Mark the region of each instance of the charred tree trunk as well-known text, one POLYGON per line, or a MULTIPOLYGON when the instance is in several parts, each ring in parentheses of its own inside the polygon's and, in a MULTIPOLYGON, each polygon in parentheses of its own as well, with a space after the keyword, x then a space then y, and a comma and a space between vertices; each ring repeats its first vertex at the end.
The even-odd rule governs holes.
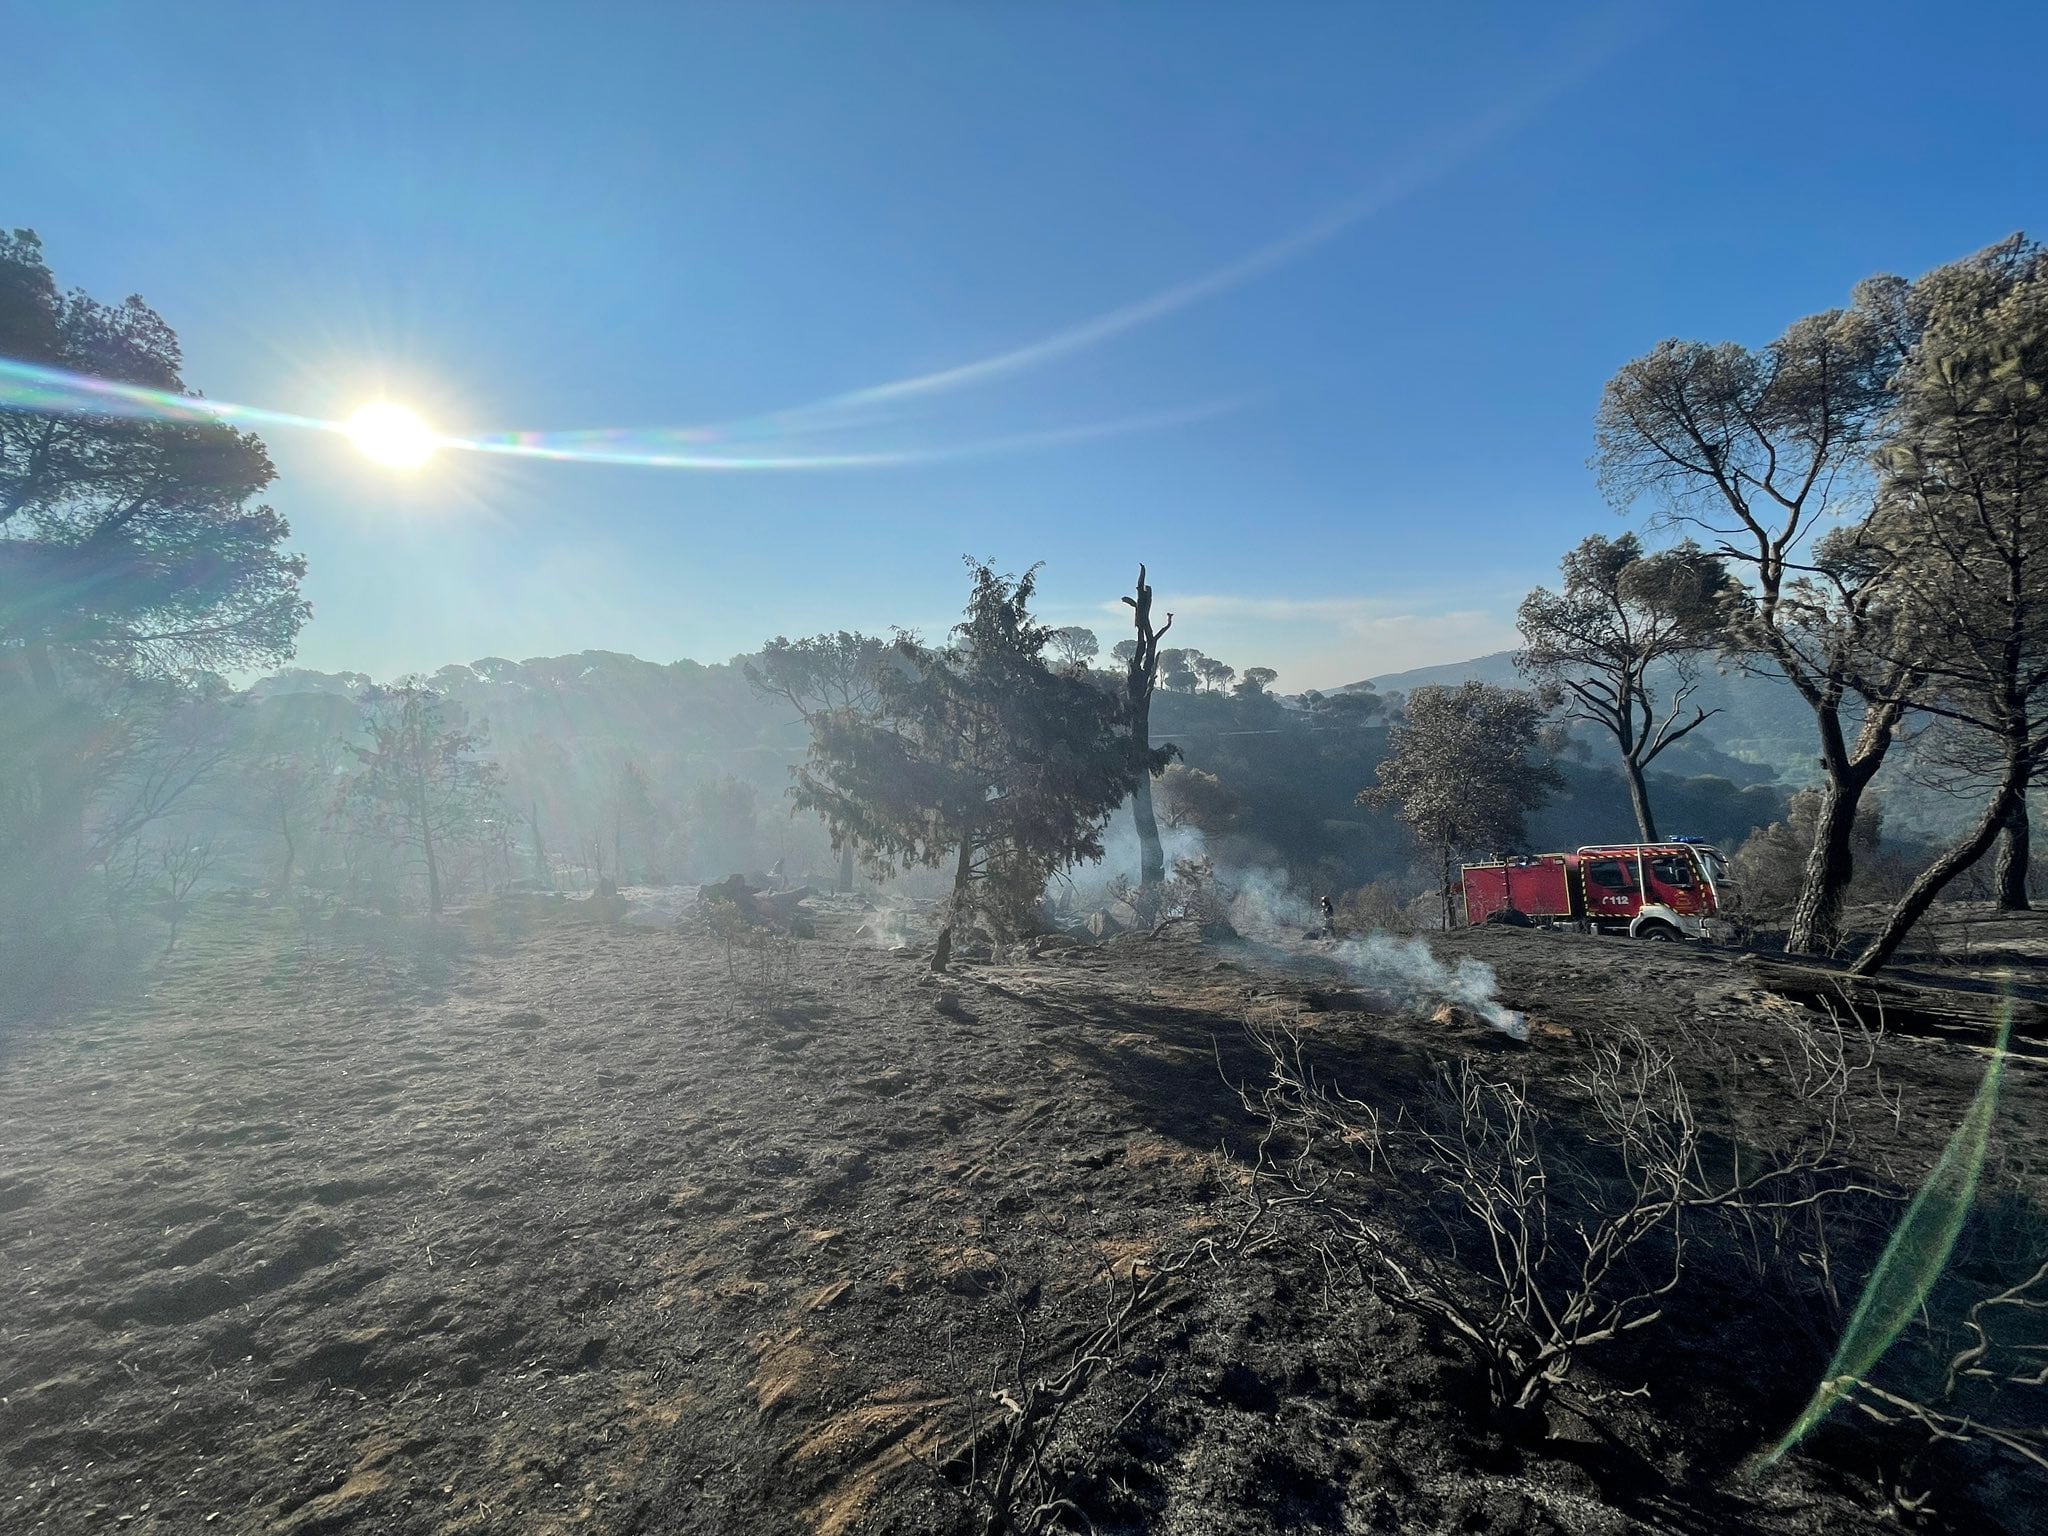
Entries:
POLYGON ((1843 734, 1838 703, 1814 705, 1822 736, 1822 800, 1799 894, 1793 913, 1786 945, 1787 953, 1818 956, 1833 955, 1841 945, 1841 913, 1845 894, 1854 875, 1853 827, 1862 796, 1883 762, 1901 711, 1897 704, 1871 705, 1852 751, 1843 734))
POLYGON ((1786 947, 1789 954, 1831 955, 1840 944, 1840 921, 1844 894, 1854 873, 1853 827, 1859 797, 1831 778, 1821 786, 1821 803, 1798 897, 1793 910, 1786 947))
POLYGON ((1135 650, 1128 664, 1126 681, 1133 769, 1132 790, 1134 823, 1141 850, 1140 887, 1162 885, 1165 877, 1164 856, 1152 804, 1151 777, 1154 770, 1149 731, 1149 708, 1157 677, 1159 641, 1170 628, 1174 616, 1169 612, 1166 623, 1155 630, 1151 620, 1153 593, 1146 579, 1146 567, 1141 563, 1134 595, 1121 600, 1134 610, 1135 650))
POLYGON ((1133 814, 1141 855, 1141 887, 1150 887, 1164 882, 1164 863, 1163 850, 1155 818, 1149 768, 1140 767, 1133 784, 1133 814))
POLYGON ((1648 793, 1643 765, 1632 758, 1624 757, 1624 769, 1629 788, 1632 806, 1642 841, 1648 843, 1660 841, 1648 793))
POLYGON ((280 808, 280 829, 285 845, 286 857, 272 900, 277 899, 288 891, 295 864, 296 846, 288 808, 280 808))
POLYGON ((843 843, 840 849, 839 868, 835 889, 838 893, 849 894, 854 890, 855 870, 854 850, 851 840, 843 843))
MULTIPOLYGON (((415 753, 416 787, 415 809, 426 870, 430 917, 438 917, 442 911, 442 895, 438 860, 431 827, 431 800, 425 775, 424 750, 416 734, 413 741, 415 753)), ((416 720, 412 728, 417 733, 419 729, 416 720)))
POLYGON ((933 972, 945 972, 949 967, 956 927, 966 913, 974 844, 972 834, 963 834, 957 858, 954 884, 948 904, 946 920, 939 932, 928 968, 933 972))
POLYGON ((16 919, 26 931, 38 931, 51 922, 62 922, 86 868, 85 825, 87 802, 85 751, 87 725, 81 705, 67 697, 47 649, 32 643, 24 654, 32 702, 28 711, 28 730, 34 745, 30 754, 33 795, 25 868, 33 873, 22 894, 26 903, 16 919))
POLYGON ((2028 886, 2031 863, 2030 809, 2025 794, 2016 795, 2001 831, 1994 883, 1997 907, 2006 910, 2028 910, 2030 906, 2028 886))
POLYGON ((551 867, 545 853, 538 816, 537 798, 530 801, 530 826, 532 831, 536 872, 536 877, 544 888, 550 890, 555 887, 551 867))
POLYGON ((1953 879, 1984 855, 2012 818, 2015 801, 2022 802, 2026 775, 2022 767, 2009 764, 1997 790, 1970 832, 1936 859, 1913 883, 1894 908, 1877 938, 1855 959, 1851 972, 1864 975, 1875 973, 1890 959, 1916 922, 1923 916, 1938 894, 1953 879))
POLYGON ((443 909, 442 894, 437 854, 430 828, 422 822, 422 846, 425 860, 428 890, 429 916, 438 917, 443 909))

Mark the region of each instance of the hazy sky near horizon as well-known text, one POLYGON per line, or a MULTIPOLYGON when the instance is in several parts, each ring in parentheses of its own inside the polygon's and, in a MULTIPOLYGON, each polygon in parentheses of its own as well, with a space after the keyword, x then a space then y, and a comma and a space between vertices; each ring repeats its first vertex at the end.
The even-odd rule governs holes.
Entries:
POLYGON ((1508 647, 1516 603, 1585 532, 1619 530, 1585 466, 1602 382, 1666 335, 1761 342, 1880 269, 1913 274, 2021 229, 2048 234, 2048 119, 2038 108, 2048 9, 2034 4, 1458 6, 1259 4, 147 5, 7 5, 0 79, 0 223, 38 229, 59 280, 109 300, 139 291, 180 330, 190 385, 212 397, 330 418, 391 397, 455 435, 748 424, 713 447, 768 457, 827 451, 902 461, 836 468, 662 469, 444 454, 411 475, 380 469, 333 436, 266 431, 315 608, 298 664, 385 676, 478 658, 599 649, 720 661, 777 633, 946 626, 965 597, 965 552, 1017 569, 1040 560, 1046 613, 1121 638, 1119 595, 1145 560, 1180 640, 1298 690, 1508 647))

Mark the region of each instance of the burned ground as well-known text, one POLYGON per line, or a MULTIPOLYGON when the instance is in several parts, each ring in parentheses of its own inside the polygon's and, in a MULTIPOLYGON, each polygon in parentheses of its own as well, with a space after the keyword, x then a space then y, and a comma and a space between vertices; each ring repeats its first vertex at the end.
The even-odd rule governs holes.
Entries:
MULTIPOLYGON (((1651 1327, 1584 1361, 1589 1384, 1648 1393, 1552 1417, 1548 1438, 1519 1442, 1487 1427, 1459 1351, 1322 1264, 1282 1211, 1266 1217, 1259 1245, 1230 1246, 1252 1209, 1246 1164, 1259 1130, 1232 1084, 1261 1072, 1244 1021, 1285 1023, 1336 1079, 1397 1100, 1461 1053, 1530 1077, 1567 1113, 1587 1042, 1626 1025, 1714 1045, 1718 1090, 1767 1127, 1790 1015, 1735 959, 1705 950, 1497 930, 1438 938, 1497 967, 1502 998, 1539 1024, 1526 1051, 1473 1023, 1388 1006, 1312 951, 1203 947, 1175 931, 927 977, 916 956, 846 946, 856 918, 830 913, 769 987, 735 986, 722 948, 700 933, 557 920, 420 935, 294 935, 224 913, 133 1002, 14 1031, 0 1060, 0 1522, 9 1531, 967 1530, 985 1515, 967 1486, 997 1461, 1019 1397, 1120 1308, 1129 1321, 1045 1446, 1052 1481, 1097 1528, 1212 1533, 1290 1530, 1806 1532, 1896 1528, 1881 1481, 1899 1446, 1842 1419, 1760 1481, 1736 1468, 1793 1417, 1827 1363, 1828 1336, 1734 1272, 1702 1267, 1651 1327)), ((1889 1035, 1879 1047, 1885 1091, 1857 1105, 1857 1158, 1897 1190, 1925 1172, 1975 1090, 1986 1060, 1966 1045, 1889 1035)), ((2038 1483, 1963 1455, 1930 1464, 1938 1528, 2029 1530, 2038 1483)), ((2009 1077, 1991 1186, 2021 1238, 2030 1230, 2046 1078, 2026 1064, 2009 1077)), ((2030 964, 2026 924, 2002 958, 2030 964)))

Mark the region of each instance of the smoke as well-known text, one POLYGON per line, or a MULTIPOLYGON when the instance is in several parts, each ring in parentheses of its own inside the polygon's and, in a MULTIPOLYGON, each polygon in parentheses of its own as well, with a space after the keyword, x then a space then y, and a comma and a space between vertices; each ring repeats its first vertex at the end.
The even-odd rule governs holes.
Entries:
MULTIPOLYGON (((1492 966, 1467 955, 1446 964, 1425 941, 1377 931, 1337 942, 1332 955, 1362 989, 1405 1011, 1425 1014, 1444 1004, 1455 1005, 1518 1042, 1528 1039, 1527 1019, 1496 1000, 1497 976, 1492 966)), ((1240 934, 1260 942, 1291 945, 1322 932, 1325 918, 1317 901, 1297 890, 1286 872, 1266 866, 1217 865, 1216 880, 1230 898, 1230 921, 1240 934)), ((1139 869, 1139 847, 1128 803, 1113 819, 1105 834, 1105 855, 1101 863, 1071 872, 1075 910, 1086 913, 1111 899, 1113 882, 1119 874, 1134 882, 1139 869)), ((1192 826, 1159 829, 1169 872, 1179 858, 1198 858, 1208 852, 1202 833, 1192 826)))
POLYGON ((867 915, 854 937, 854 944, 886 949, 918 945, 930 940, 932 930, 931 911, 910 899, 889 895, 885 902, 867 915))
POLYGON ((1321 909, 1294 890, 1285 872, 1257 866, 1232 868, 1218 873, 1224 884, 1235 893, 1231 906, 1232 923, 1240 933, 1265 942, 1293 940, 1322 931, 1321 909))
MULTIPOLYGON (((1466 955, 1450 965, 1436 955, 1425 939, 1400 937, 1379 931, 1343 940, 1336 945, 1332 957, 1366 990, 1407 1012, 1426 1013, 1443 1004, 1457 1005, 1518 1042, 1528 1040, 1527 1019, 1496 1001, 1496 971, 1484 962, 1466 955)), ((1255 867, 1222 872, 1221 879, 1238 893, 1232 905, 1232 924, 1248 936, 1267 941, 1295 940, 1323 929, 1321 907, 1297 891, 1283 871, 1255 867)))
MULTIPOLYGON (((1119 876, 1135 888, 1141 871, 1141 851, 1129 800, 1111 818, 1103 834, 1104 855, 1098 863, 1072 867, 1067 873, 1074 911, 1085 914, 1106 905, 1116 895, 1113 888, 1119 876)), ((1170 876, 1177 860, 1201 858, 1207 851, 1204 835, 1193 825, 1159 826, 1166 871, 1170 876)), ((1062 890, 1057 879, 1050 892, 1057 900, 1062 890)))
POLYGON ((1422 938, 1401 938, 1377 932, 1363 937, 1344 940, 1336 948, 1336 958, 1369 990, 1396 998, 1412 1011, 1421 1012, 1429 1003, 1450 1004, 1465 1009, 1514 1040, 1526 1042, 1529 1033, 1526 1018, 1496 1001, 1497 977, 1492 967, 1472 956, 1459 957, 1455 965, 1447 965, 1422 938))

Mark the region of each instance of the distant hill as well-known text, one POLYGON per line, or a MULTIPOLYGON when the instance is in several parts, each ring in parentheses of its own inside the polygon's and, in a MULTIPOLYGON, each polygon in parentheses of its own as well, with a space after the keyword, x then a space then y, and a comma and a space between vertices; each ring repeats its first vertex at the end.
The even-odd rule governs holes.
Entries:
POLYGON ((1369 687, 1383 693, 1392 691, 1407 692, 1423 686, 1455 686, 1470 681, 1479 681, 1502 686, 1520 686, 1521 678, 1513 663, 1514 651, 1501 651, 1463 661, 1380 675, 1364 681, 1347 685, 1343 691, 1369 687))
MULTIPOLYGON (((1813 718, 1802 700, 1782 679, 1738 671, 1706 670, 1690 702, 1718 714, 1658 760, 1659 771, 1680 774, 1718 774, 1743 782, 1774 781, 1793 788, 1810 782, 1816 774, 1813 718)), ((1515 688, 1524 684, 1509 650, 1464 661, 1380 675, 1346 689, 1369 687, 1383 694, 1430 686, 1455 686, 1471 680, 1515 688)))

